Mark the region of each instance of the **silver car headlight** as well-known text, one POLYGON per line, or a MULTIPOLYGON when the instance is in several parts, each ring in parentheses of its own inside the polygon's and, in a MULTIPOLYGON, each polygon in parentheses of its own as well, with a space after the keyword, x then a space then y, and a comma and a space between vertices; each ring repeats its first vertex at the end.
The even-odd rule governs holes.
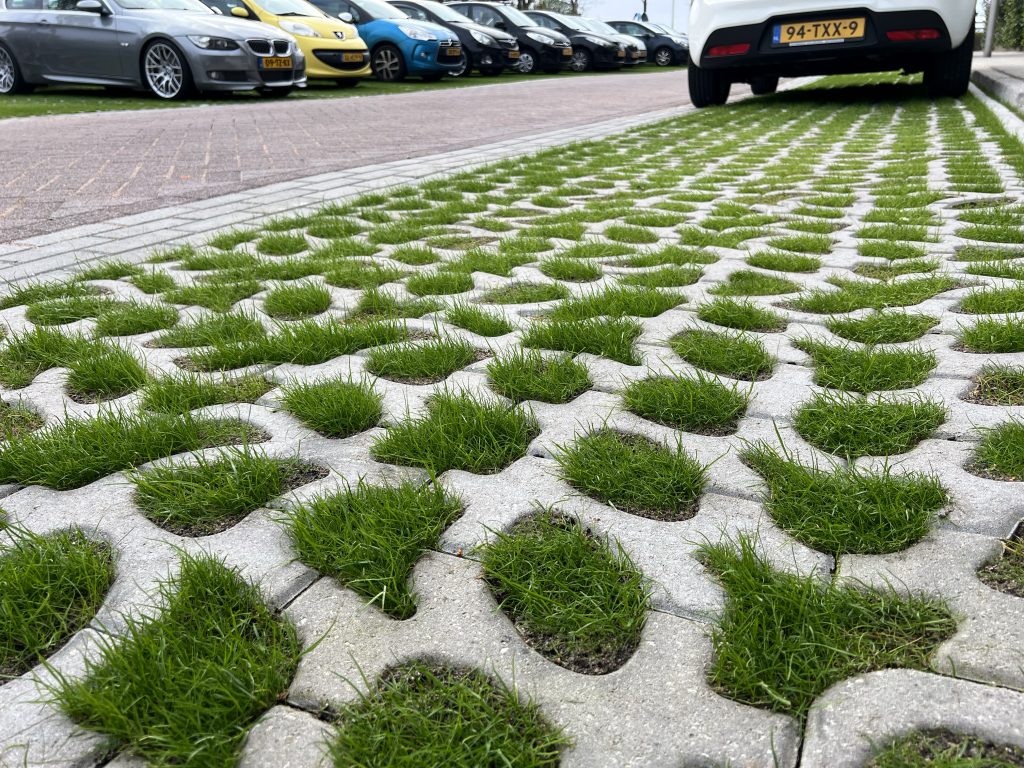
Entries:
POLYGON ((606 40, 596 37, 585 35, 584 38, 585 39, 593 44, 603 47, 610 47, 616 44, 606 40))
POLYGON ((486 46, 492 46, 496 44, 496 42, 494 38, 486 34, 474 30, 470 30, 470 34, 473 39, 480 44, 486 46))
POLYGON ((279 24, 282 29, 294 35, 304 37, 318 38, 322 36, 308 25, 302 22, 281 20, 279 24))
POLYGON ((544 45, 552 45, 556 42, 554 38, 540 33, 530 32, 526 32, 528 37, 533 40, 544 45))
POLYGON ((191 35, 187 38, 199 48, 210 50, 217 50, 221 51, 234 50, 239 48, 238 43, 233 40, 227 38, 197 35, 191 35))
POLYGON ((432 33, 421 28, 405 25, 399 25, 399 28, 405 35, 414 40, 427 41, 433 41, 439 39, 432 33))

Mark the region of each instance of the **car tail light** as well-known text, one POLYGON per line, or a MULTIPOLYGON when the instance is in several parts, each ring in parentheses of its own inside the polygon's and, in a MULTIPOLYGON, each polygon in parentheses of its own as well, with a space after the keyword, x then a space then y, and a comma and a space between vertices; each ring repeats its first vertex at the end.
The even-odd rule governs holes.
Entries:
POLYGON ((750 43, 736 43, 738 44, 721 45, 711 47, 708 52, 708 57, 719 57, 739 55, 747 54, 751 47, 750 43))
POLYGON ((923 41, 940 39, 941 35, 939 30, 932 28, 923 28, 921 29, 895 30, 891 30, 886 33, 889 40, 895 42, 923 41))

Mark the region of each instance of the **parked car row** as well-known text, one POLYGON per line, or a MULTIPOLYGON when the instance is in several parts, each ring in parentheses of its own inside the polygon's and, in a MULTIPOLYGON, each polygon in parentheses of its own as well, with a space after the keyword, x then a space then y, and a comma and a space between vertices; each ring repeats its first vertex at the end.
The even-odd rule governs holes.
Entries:
POLYGON ((608 22, 545 11, 521 11, 511 6, 486 0, 457 0, 445 3, 428 0, 97 0, 0 0, 0 94, 22 93, 50 84, 95 84, 114 89, 143 89, 162 99, 184 99, 201 92, 255 90, 268 97, 280 97, 306 85, 308 80, 331 81, 348 88, 371 75, 383 81, 398 81, 412 75, 430 82, 475 71, 494 76, 507 69, 525 73, 616 69, 652 61, 662 67, 687 63, 686 36, 647 22, 608 22))

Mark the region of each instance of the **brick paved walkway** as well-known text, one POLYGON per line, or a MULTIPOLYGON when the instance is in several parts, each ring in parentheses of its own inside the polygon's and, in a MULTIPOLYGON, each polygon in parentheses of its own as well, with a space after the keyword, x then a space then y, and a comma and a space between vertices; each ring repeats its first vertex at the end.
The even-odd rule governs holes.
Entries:
POLYGON ((12 243, 38 234, 316 174, 423 156, 687 104, 685 70, 613 77, 562 77, 478 87, 387 96, 210 106, 139 112, 115 112, 17 119, 0 122, 0 139, 4 147, 4 171, 0 189, 0 243, 12 243))

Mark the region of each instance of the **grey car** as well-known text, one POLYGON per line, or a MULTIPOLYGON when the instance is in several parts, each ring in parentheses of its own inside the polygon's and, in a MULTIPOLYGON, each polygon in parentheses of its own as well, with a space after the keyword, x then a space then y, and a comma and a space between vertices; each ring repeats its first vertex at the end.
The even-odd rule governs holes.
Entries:
POLYGON ((197 0, 0 0, 0 94, 24 93, 41 84, 88 84, 147 89, 160 99, 180 99, 205 91, 258 90, 267 96, 282 96, 305 84, 305 59, 294 39, 280 29, 261 23, 219 16, 197 0))

